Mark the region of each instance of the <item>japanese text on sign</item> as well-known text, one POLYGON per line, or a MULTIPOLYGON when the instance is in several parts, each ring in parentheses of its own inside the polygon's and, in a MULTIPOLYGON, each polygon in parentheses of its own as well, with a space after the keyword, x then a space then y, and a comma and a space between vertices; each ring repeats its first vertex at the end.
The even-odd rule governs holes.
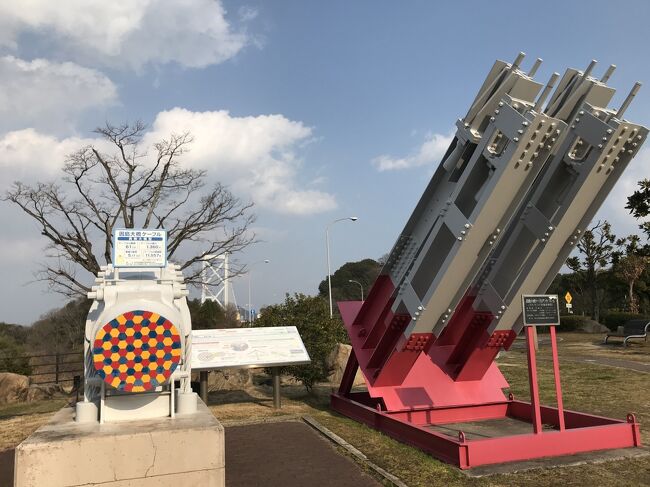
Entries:
POLYGON ((522 295, 522 301, 523 321, 525 326, 542 326, 559 325, 559 307, 557 295, 522 295))
POLYGON ((125 267, 165 267, 167 259, 167 235, 165 230, 137 229, 116 229, 113 238, 113 263, 116 268, 125 267))

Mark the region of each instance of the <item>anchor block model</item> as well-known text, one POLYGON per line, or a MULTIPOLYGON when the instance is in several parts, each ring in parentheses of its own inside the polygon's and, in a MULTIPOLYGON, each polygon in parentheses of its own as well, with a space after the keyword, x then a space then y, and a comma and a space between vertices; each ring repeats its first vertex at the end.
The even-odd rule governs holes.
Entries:
POLYGON ((606 85, 616 66, 610 66, 599 80, 592 75, 595 60, 583 71, 568 68, 562 77, 555 72, 546 85, 532 79, 542 61, 538 59, 527 73, 520 68, 523 52, 511 63, 496 60, 465 116, 457 121, 455 137, 396 242, 366 301, 338 303, 353 349, 338 393, 332 395, 331 405, 336 410, 465 469, 474 466, 640 444, 639 426, 631 415, 623 421, 541 406, 541 420, 550 430, 506 434, 505 423, 534 423, 535 408, 529 403, 505 397, 503 390, 509 385, 495 362, 499 350, 508 350, 523 327, 521 295, 545 292, 623 171, 647 139, 648 129, 622 118, 641 84, 637 83, 619 109, 607 108, 616 90, 606 85), (468 423, 488 420, 504 426, 489 437, 465 435, 468 423), (365 378, 368 392, 351 392, 352 382, 359 366, 365 378))

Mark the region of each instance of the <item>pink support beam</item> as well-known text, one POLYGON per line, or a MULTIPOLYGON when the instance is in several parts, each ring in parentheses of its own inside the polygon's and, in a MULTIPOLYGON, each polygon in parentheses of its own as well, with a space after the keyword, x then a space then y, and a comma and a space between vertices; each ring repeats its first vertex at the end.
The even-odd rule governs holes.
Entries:
POLYGON ((532 415, 533 429, 535 434, 538 434, 542 432, 542 426, 540 408, 540 404, 538 384, 536 359, 535 342, 533 334, 534 332, 534 327, 525 326, 528 357, 529 380, 532 409, 532 415))
POLYGON ((558 411, 558 422, 560 431, 564 431, 565 427, 561 382, 559 364, 556 336, 556 330, 555 326, 550 326, 550 333, 552 352, 553 367, 558 411))

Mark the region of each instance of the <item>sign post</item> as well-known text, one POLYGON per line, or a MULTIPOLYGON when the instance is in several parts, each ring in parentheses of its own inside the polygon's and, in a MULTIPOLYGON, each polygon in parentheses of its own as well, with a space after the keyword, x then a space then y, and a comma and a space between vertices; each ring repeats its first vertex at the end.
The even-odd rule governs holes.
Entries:
POLYGON ((542 431, 542 426, 538 382, 537 377, 536 348, 533 343, 536 337, 536 327, 541 326, 548 326, 550 334, 554 376, 556 392, 558 415, 558 422, 560 431, 564 431, 565 427, 558 355, 557 351, 556 328, 560 324, 559 311, 559 300, 557 295, 522 295, 522 301, 523 321, 526 331, 528 354, 528 362, 532 412, 534 433, 539 435, 542 431))
POLYGON ((218 370, 230 368, 272 368, 273 400, 275 408, 281 408, 280 383, 280 368, 289 365, 305 365, 311 362, 309 355, 295 326, 240 328, 199 330, 192 330, 192 345, 191 362, 194 369, 200 371, 200 396, 207 405, 208 376, 209 370, 218 370))
POLYGON ((572 296, 568 290, 564 297, 566 303, 565 305, 569 314, 571 314, 573 313, 572 308, 572 296))
POLYGON ((166 230, 158 229, 115 229, 113 236, 113 264, 115 268, 132 268, 153 267, 164 268, 167 264, 167 234, 166 230))

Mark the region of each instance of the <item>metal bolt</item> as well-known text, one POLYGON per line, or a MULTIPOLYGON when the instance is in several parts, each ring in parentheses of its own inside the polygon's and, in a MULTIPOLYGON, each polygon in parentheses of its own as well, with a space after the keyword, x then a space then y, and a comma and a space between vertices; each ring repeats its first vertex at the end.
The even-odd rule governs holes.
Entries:
POLYGON ((493 122, 495 121, 495 117, 493 115, 491 118, 490 116, 490 121, 493 122))
POLYGON ((523 126, 527 126, 530 124, 526 121, 525 121, 523 122, 522 123, 523 126))
POLYGON ((518 137, 514 137, 513 139, 516 143, 517 141, 518 143, 519 139, 518 137))
POLYGON ((545 243, 546 241, 545 237, 544 239, 543 237, 541 240, 542 243, 545 243))
POLYGON ((470 229, 470 224, 468 223, 467 223, 463 226, 468 229, 469 227, 470 229))
POLYGON ((519 129, 517 132, 520 134, 523 134, 523 130, 519 129))
POLYGON ((549 226, 548 229, 550 231, 551 231, 555 228, 553 226, 549 226))
POLYGON ((422 309, 423 311, 423 306, 418 306, 418 308, 417 309, 421 311, 422 309))
POLYGON ((611 134, 613 133, 612 129, 607 129, 607 134, 611 134))
POLYGON ((503 106, 504 103, 501 101, 498 103, 498 106, 501 106, 499 107, 503 106))
POLYGON ((584 115, 584 110, 581 110, 579 113, 579 115, 584 115))
POLYGON ((502 310, 505 310, 506 308, 505 304, 504 306, 503 304, 501 307, 502 310))
POLYGON ((457 240, 462 241, 463 239, 460 235, 457 239, 457 240))
POLYGON ((466 231, 464 230, 463 229, 460 233, 462 234, 460 235, 466 235, 466 231))

